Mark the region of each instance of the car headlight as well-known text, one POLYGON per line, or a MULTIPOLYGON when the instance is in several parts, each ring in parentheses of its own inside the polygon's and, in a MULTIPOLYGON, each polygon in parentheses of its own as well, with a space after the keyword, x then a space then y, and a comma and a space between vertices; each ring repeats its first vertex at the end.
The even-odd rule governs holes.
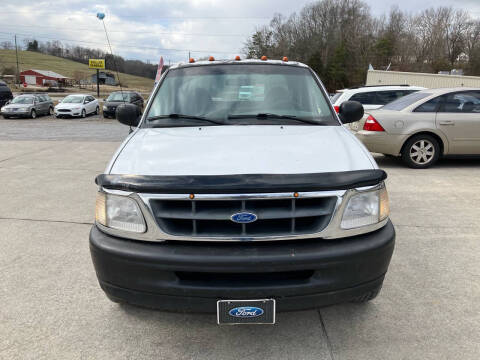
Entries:
POLYGON ((79 110, 82 108, 78 107, 74 107, 76 108, 72 108, 72 110, 79 110))
POLYGON ((141 233, 146 232, 146 225, 142 213, 135 200, 128 197, 108 194, 100 192, 97 195, 95 216, 96 222, 109 228, 132 232, 141 233))
POLYGON ((341 223, 341 229, 350 229, 375 224, 387 218, 389 214, 389 205, 388 194, 384 185, 382 188, 370 191, 359 192, 351 197, 344 211, 341 223))

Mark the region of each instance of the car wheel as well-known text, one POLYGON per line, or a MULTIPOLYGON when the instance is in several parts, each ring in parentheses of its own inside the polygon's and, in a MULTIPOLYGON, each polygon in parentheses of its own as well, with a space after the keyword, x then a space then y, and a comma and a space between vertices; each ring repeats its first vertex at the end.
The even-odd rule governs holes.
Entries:
POLYGON ((437 140, 433 137, 429 135, 416 135, 409 139, 405 144, 402 153, 402 159, 407 166, 418 169, 427 168, 436 163, 440 155, 440 146, 437 140))
POLYGON ((86 117, 86 112, 84 108, 81 113, 81 117, 84 118, 86 117))
POLYGON ((100 111, 98 106, 97 106, 95 111, 95 115, 99 115, 99 113, 100 111))
POLYGON ((37 117, 36 111, 33 109, 32 108, 30 115, 31 118, 34 119, 37 117))

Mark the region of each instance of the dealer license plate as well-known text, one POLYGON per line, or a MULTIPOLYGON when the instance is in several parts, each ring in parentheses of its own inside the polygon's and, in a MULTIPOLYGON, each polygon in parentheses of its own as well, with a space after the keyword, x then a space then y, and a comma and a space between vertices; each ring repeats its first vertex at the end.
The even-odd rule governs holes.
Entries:
POLYGON ((221 325, 226 324, 232 325, 237 324, 275 324, 275 299, 259 299, 257 300, 219 300, 217 303, 217 323, 221 325))

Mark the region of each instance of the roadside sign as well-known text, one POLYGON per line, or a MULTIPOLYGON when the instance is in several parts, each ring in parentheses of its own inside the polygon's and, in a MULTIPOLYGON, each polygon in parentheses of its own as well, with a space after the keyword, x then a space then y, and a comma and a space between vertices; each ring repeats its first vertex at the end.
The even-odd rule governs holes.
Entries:
POLYGON ((89 59, 89 68, 98 69, 105 69, 105 60, 103 59, 89 59))

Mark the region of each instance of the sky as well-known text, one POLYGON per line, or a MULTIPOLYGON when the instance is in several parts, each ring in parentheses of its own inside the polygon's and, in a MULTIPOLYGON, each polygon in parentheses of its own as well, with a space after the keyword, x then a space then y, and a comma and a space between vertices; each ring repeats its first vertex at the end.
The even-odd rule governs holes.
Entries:
MULTIPOLYGON (((217 58, 231 58, 242 53, 245 41, 259 26, 269 23, 274 14, 279 13, 286 16, 298 11, 313 0, 118 0, 110 0, 99 2, 84 0, 58 0, 54 1, 30 0, 0 0, 3 4, 0 13, 0 42, 13 40, 13 35, 17 34, 20 44, 24 38, 34 38, 40 41, 59 40, 63 43, 101 49, 110 53, 102 22, 96 18, 96 12, 104 12, 106 16, 104 21, 114 53, 128 59, 136 59, 157 63, 161 55, 168 64, 187 60, 190 53, 193 58, 207 57, 211 55, 217 58)), ((380 16, 388 12, 392 6, 396 5, 413 14, 429 7, 448 6, 465 9, 474 17, 480 18, 480 0, 367 0, 363 0, 370 6, 373 15, 380 16)))

